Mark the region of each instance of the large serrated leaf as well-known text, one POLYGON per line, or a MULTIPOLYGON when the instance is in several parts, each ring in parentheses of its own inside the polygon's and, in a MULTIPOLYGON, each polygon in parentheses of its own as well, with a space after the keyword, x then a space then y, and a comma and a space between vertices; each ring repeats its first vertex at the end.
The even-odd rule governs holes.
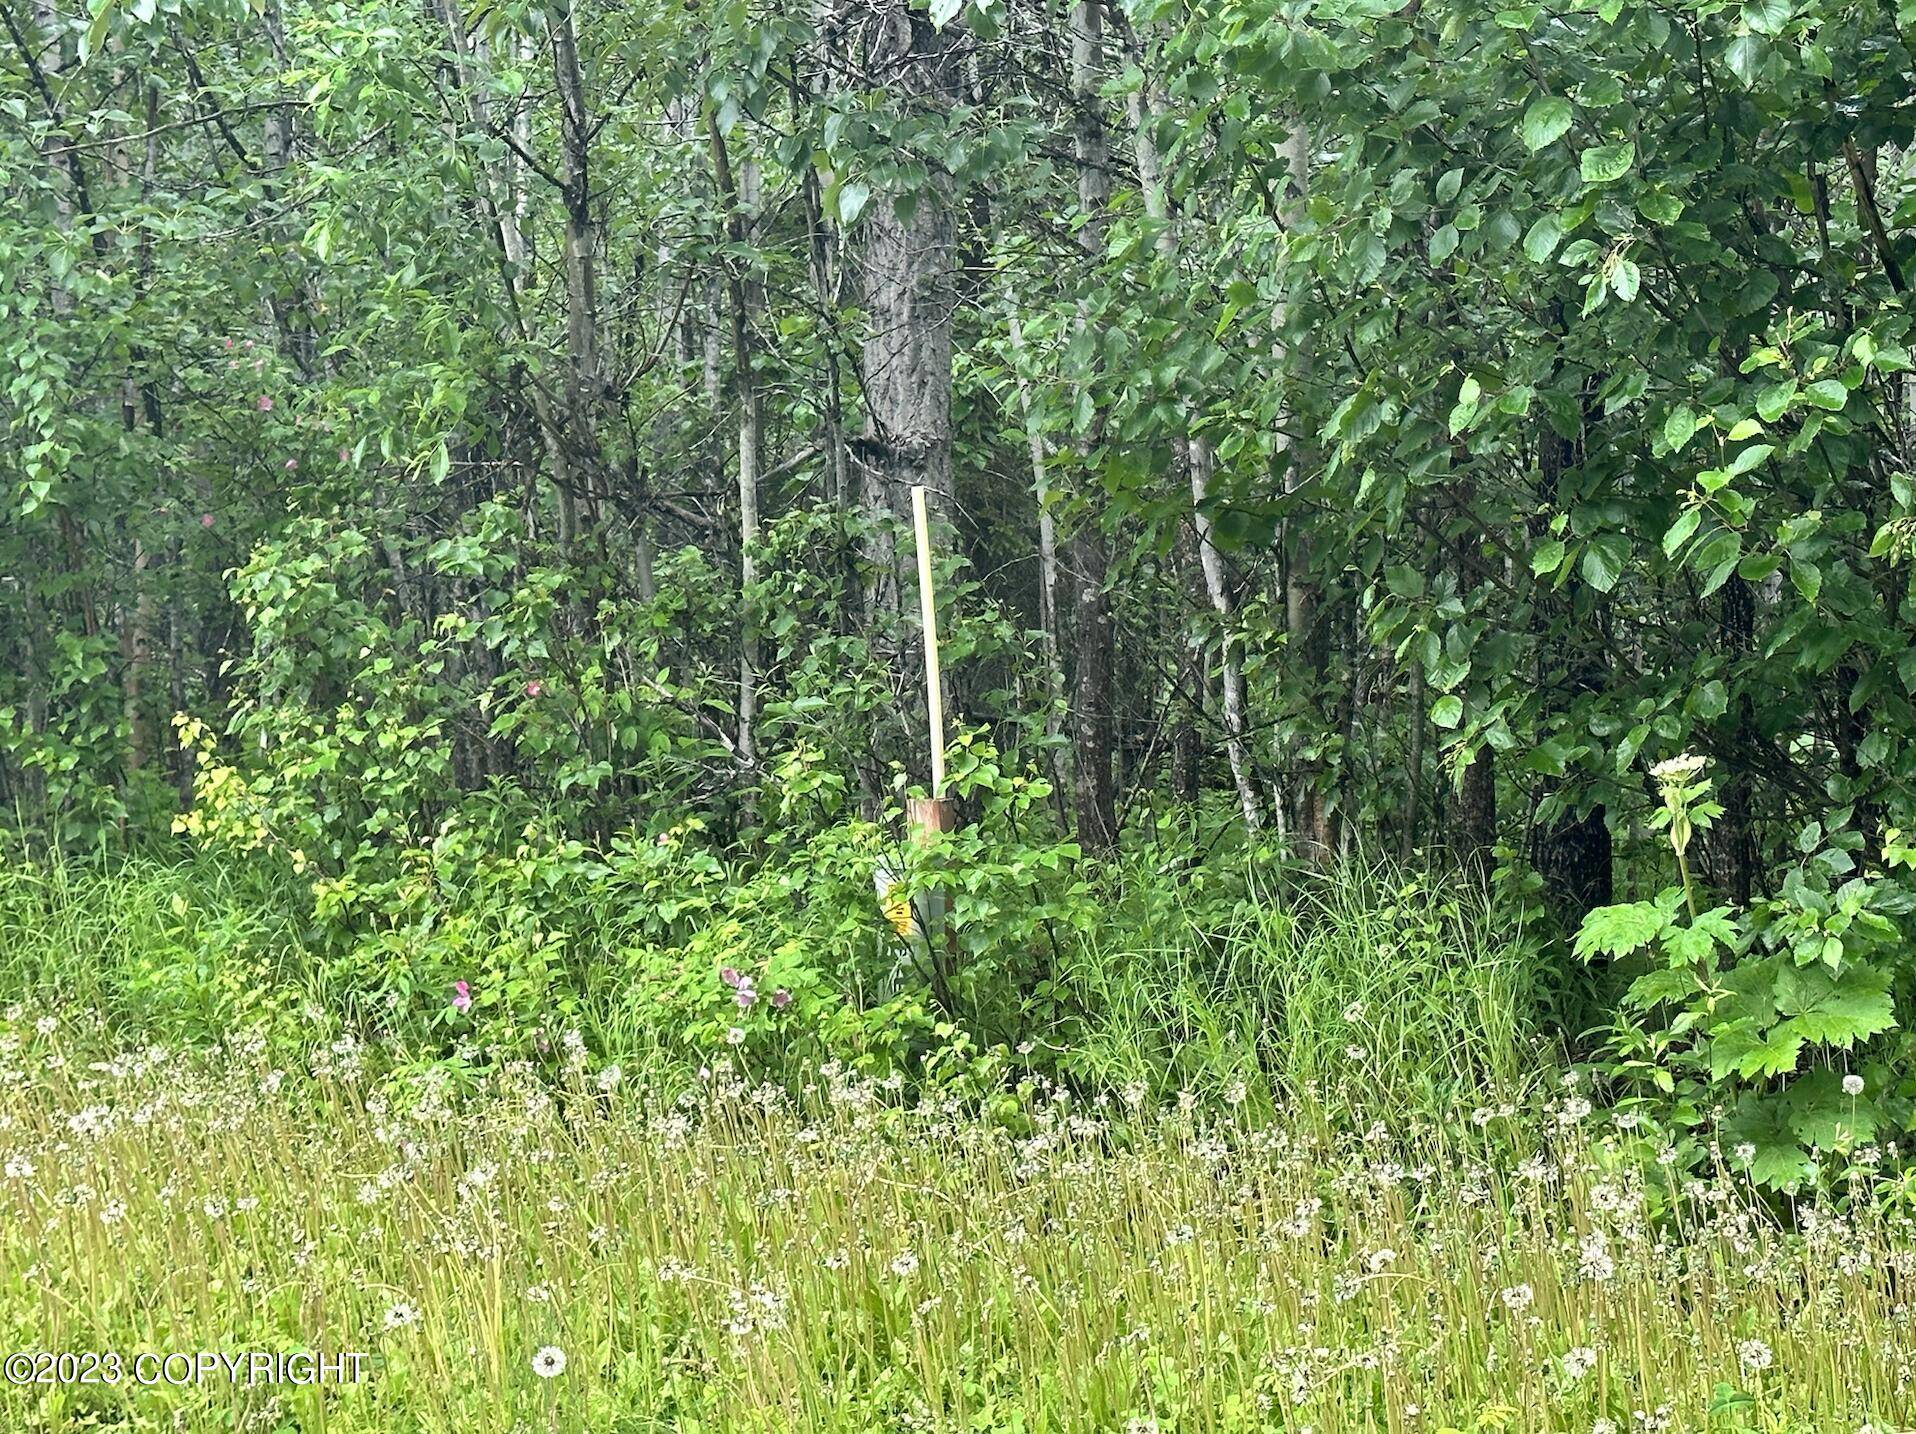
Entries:
POLYGON ((1615 958, 1648 945, 1663 930, 1667 920, 1665 912, 1653 902, 1633 902, 1595 908, 1586 915, 1573 943, 1574 953, 1583 960, 1597 954, 1615 958))
POLYGON ((1776 977, 1777 1010, 1788 1019, 1785 1026, 1802 1039, 1845 1048, 1896 1026, 1896 1019, 1887 977, 1873 968, 1853 963, 1834 976, 1821 964, 1809 966, 1784 966, 1776 977))
POLYGON ((1520 125, 1520 134, 1527 148, 1533 152, 1541 149, 1558 139, 1569 130, 1573 116, 1572 108, 1567 100, 1555 96, 1537 99, 1527 108, 1520 125))

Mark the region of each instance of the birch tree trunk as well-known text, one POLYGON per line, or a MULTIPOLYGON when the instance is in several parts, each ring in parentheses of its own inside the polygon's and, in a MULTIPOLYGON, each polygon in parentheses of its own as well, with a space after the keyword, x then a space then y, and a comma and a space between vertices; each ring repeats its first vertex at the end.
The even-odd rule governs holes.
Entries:
MULTIPOLYGON (((1109 554, 1094 511, 1082 516, 1068 547, 1075 589, 1075 641, 1072 698, 1076 777, 1076 824, 1079 843, 1088 850, 1108 850, 1117 837, 1113 764, 1112 619, 1107 585, 1109 554)), ((1071 79, 1080 223, 1078 235, 1089 268, 1103 252, 1108 194, 1108 156, 1099 89, 1104 61, 1101 0, 1077 0, 1071 11, 1071 79)), ((1088 461, 1097 442, 1095 432, 1082 438, 1082 456, 1088 461)), ((1081 304, 1078 321, 1082 330, 1087 318, 1081 304)))
MULTIPOLYGON (((1328 645, 1319 629, 1317 592, 1312 572, 1314 540, 1310 525, 1293 514, 1286 522, 1287 548, 1283 595, 1288 651, 1310 688, 1309 701, 1318 730, 1327 726, 1317 709, 1319 692, 1328 664, 1328 645)), ((1327 818, 1319 761, 1311 759, 1293 774, 1293 829, 1304 854, 1319 860, 1334 850, 1334 837, 1327 818)), ((1283 149, 1287 181, 1279 216, 1288 230, 1301 215, 1308 191, 1309 138, 1301 123, 1296 123, 1283 149)), ((1306 453, 1303 444, 1292 440, 1285 455, 1284 491, 1294 497, 1305 481, 1306 453)), ((1304 357, 1294 349, 1279 356, 1294 377, 1304 372, 1304 357)), ((1274 327, 1281 329, 1289 306, 1285 303, 1274 318, 1274 327)))
POLYGON ((1061 804, 1068 801, 1072 788, 1071 754, 1063 732, 1062 717, 1067 708, 1067 686, 1059 608, 1060 572, 1045 441, 1037 423, 1029 385, 1023 371, 1024 345, 1022 326, 1014 303, 1007 330, 1015 357, 1016 380, 1033 477, 1033 488, 1038 510, 1039 601, 1041 656, 1045 671, 1047 699, 1046 727, 1055 796, 1061 804))
MULTIPOLYGON (((738 411, 737 478, 739 508, 741 653, 739 668, 736 753, 742 763, 755 761, 755 726, 760 660, 759 635, 751 606, 756 577, 756 551, 759 535, 759 482, 762 436, 760 399, 752 370, 749 303, 750 287, 738 270, 744 259, 736 252, 724 269, 733 352, 733 389, 738 411)), ((706 121, 715 181, 725 216, 727 239, 736 251, 746 244, 746 215, 715 110, 707 109, 706 121)))
MULTIPOLYGON (((1205 593, 1223 628, 1220 661, 1227 753, 1240 805, 1248 830, 1254 835, 1262 828, 1262 805, 1255 783, 1246 736, 1241 644, 1234 627, 1233 603, 1220 555, 1212 540, 1212 523, 1204 507, 1215 462, 1207 441, 1193 434, 1189 411, 1175 443, 1189 477, 1197 552, 1205 593)), ((1142 45, 1132 44, 1132 59, 1147 78, 1128 100, 1136 163, 1146 215, 1161 226, 1156 244, 1161 257, 1168 262, 1175 260, 1179 243, 1163 181, 1161 162, 1151 128, 1163 105, 1150 82, 1142 45)), ((1193 672, 1202 673, 1203 663, 1193 664, 1193 672)))

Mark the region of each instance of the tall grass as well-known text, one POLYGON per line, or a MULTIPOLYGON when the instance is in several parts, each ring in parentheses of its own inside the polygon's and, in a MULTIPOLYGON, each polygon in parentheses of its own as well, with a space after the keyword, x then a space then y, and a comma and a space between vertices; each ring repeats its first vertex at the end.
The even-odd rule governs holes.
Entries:
POLYGON ((1355 1129, 1264 1122, 1231 1105, 1081 1103, 1041 1081, 985 1116, 966 1098, 901 1099, 884 1083, 828 1067, 795 1098, 724 1068, 674 1098, 618 1080, 580 1058, 558 1088, 519 1070, 430 1067, 381 1078, 384 1052, 318 1027, 298 1068, 279 1067, 243 1038, 216 1055, 163 1048, 109 1052, 70 1018, 15 1011, 0 1030, 0 1342, 10 1349, 115 1353, 129 1369, 142 1351, 361 1351, 372 1357, 363 1382, 324 1389, 201 1384, 0 1387, 0 1426, 10 1430, 321 1430, 360 1434, 655 1430, 1284 1431, 1844 1431, 1903 1428, 1916 1412, 1916 1367, 1903 1288, 1916 1272, 1908 1214, 1860 1196, 1853 1212, 1783 1231, 1735 1174, 1720 1171, 1670 1207, 1606 1152, 1617 1127, 1570 1090, 1518 1107, 1355 1129), (540 1350, 562 1352, 564 1371, 542 1377, 540 1350))
POLYGON ((1916 1246, 1907 1187, 1857 1184, 1844 1214, 1804 1209, 1787 1228, 1733 1169, 1684 1184, 1621 1153, 1641 1133, 1556 1078, 1535 951, 1479 897, 1428 874, 1377 866, 1256 884, 1239 900, 1147 880, 1121 889, 1086 941, 1062 953, 1081 1018, 1065 1055, 1035 1049, 1007 1083, 920 1058, 884 1076, 799 1064, 756 1046, 698 1072, 666 1060, 638 1005, 586 1010, 538 1069, 480 1038, 421 1044, 315 981, 297 893, 249 870, 106 858, 12 863, 0 878, 0 1138, 0 1349, 118 1355, 315 1349, 369 1354, 364 1382, 318 1389, 227 1383, 0 1386, 0 1428, 452 1434, 643 1430, 1390 1431, 1892 1431, 1916 1422, 1916 1352, 1907 1331, 1916 1246), (541 1349, 563 1352, 562 1373, 534 1370, 541 1349))
POLYGON ((1559 1054, 1546 1033, 1547 996, 1539 984, 1537 944, 1495 911, 1486 893, 1451 875, 1380 863, 1350 862, 1326 872, 1290 871, 1252 881, 1250 895, 1220 915, 1214 905, 1162 893, 1150 918, 1116 919, 1075 954, 1070 978, 1092 1016, 1081 1039, 1085 1058, 1114 1079, 1136 1079, 1163 1068, 1189 1081, 1266 1083, 1282 1098, 1319 1100, 1336 1088, 1379 1108, 1440 1109, 1456 1098, 1506 1098, 1546 1072, 1559 1054))
MULTIPOLYGON (((1535 945, 1481 893, 1441 872, 1354 861, 1324 872, 1285 869, 1169 874, 1129 857, 1102 881, 1098 917, 1053 946, 1076 1017, 1057 1025, 993 1026, 1012 1043, 1026 1037, 1081 1084, 1112 1089, 1141 1079, 1153 1087, 1246 1085, 1256 1102, 1322 1100, 1335 1088, 1378 1108, 1442 1109, 1448 1102, 1506 1099, 1554 1064, 1535 945)), ((540 926, 568 956, 558 979, 595 1051, 657 1075, 704 1060, 681 1039, 684 1010, 659 1005, 627 950, 634 904, 657 903, 608 879, 554 882, 535 911, 523 892, 440 880, 430 924, 415 915, 358 929, 314 922, 310 890, 267 866, 203 855, 180 862, 103 852, 80 858, 57 851, 0 864, 0 990, 99 1012, 121 1028, 167 1039, 211 1040, 236 1027, 292 1018, 307 1004, 357 1012, 368 1028, 395 1029, 442 1016, 452 975, 472 975, 486 955, 540 926)), ((763 956, 756 945, 805 940, 811 928, 758 890, 738 900, 759 902, 733 944, 692 933, 685 948, 645 952, 673 981, 689 963, 712 983, 719 965, 763 956)), ((851 992, 866 988, 858 970, 822 971, 851 992)), ((716 908, 710 922, 722 938, 728 911, 716 908)), ((550 1013, 517 1011, 521 1029, 550 1013)), ((999 992, 998 1007, 1016 1007, 1018 992, 999 992)))
POLYGON ((0 847, 0 992, 96 1013, 125 1029, 167 1036, 204 1036, 255 1022, 270 1009, 291 1009, 310 991, 313 968, 297 915, 302 895, 257 866, 203 857, 183 861, 104 850, 88 856, 0 847))

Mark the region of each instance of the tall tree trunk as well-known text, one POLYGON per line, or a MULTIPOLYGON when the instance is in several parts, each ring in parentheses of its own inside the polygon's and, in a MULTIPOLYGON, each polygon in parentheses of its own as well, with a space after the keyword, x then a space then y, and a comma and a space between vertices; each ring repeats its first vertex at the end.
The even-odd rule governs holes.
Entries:
MULTIPOLYGON (((1174 441, 1190 483, 1197 552, 1205 594, 1222 627, 1220 671, 1227 756, 1247 829, 1255 836, 1263 824, 1262 802, 1257 791, 1246 734, 1241 636, 1235 629, 1232 597, 1221 558, 1212 539, 1212 523, 1205 506, 1216 463, 1207 440, 1192 433, 1192 415, 1187 407, 1182 428, 1174 441)), ((1147 216, 1160 226, 1156 242, 1158 254, 1167 264, 1175 262, 1180 240, 1173 221, 1152 126, 1163 107, 1163 99, 1150 78, 1150 59, 1133 31, 1129 57, 1145 78, 1127 99, 1140 190, 1147 216)), ((1201 675, 1202 662, 1194 670, 1201 675)))
MULTIPOLYGON (((1613 892, 1612 841, 1604 805, 1591 803, 1579 814, 1566 812, 1532 829, 1532 862, 1565 923, 1574 929, 1590 909, 1611 902, 1613 892)), ((1547 625, 1540 631, 1539 686, 1549 710, 1559 714, 1581 697, 1604 689, 1603 634, 1583 628, 1578 612, 1587 591, 1580 578, 1573 577, 1565 583, 1556 613, 1568 631, 1551 631, 1547 625)), ((1545 420, 1539 463, 1539 511, 1557 505, 1564 475, 1581 458, 1581 445, 1556 433, 1545 420)), ((1547 800, 1562 784, 1546 777, 1542 793, 1547 800)), ((1599 618, 1593 606, 1586 620, 1594 630, 1599 618)))
MULTIPOLYGON (((1322 709, 1322 689, 1328 675, 1330 646, 1319 622, 1319 598, 1313 569, 1315 540, 1311 525, 1294 504, 1285 524, 1285 555, 1283 597, 1289 666, 1306 689, 1306 709, 1319 733, 1328 729, 1327 715, 1322 709)), ((1330 854, 1334 844, 1325 806, 1321 757, 1292 762, 1292 827, 1302 855, 1315 861, 1330 854)), ((1279 213, 1288 230, 1301 215, 1308 195, 1310 140, 1301 123, 1295 123, 1283 149, 1287 179, 1279 213)), ((1303 443, 1293 439, 1283 455, 1285 494, 1295 498, 1307 478, 1307 455, 1303 443)), ((1303 376, 1306 356, 1287 346, 1278 355, 1294 379, 1303 376)), ((1281 330, 1288 317, 1288 300, 1274 318, 1274 327, 1281 330)))
POLYGON ((599 408, 606 388, 599 355, 595 225, 592 210, 591 141, 594 130, 578 55, 575 14, 570 0, 561 0, 552 22, 554 77, 561 110, 560 188, 565 217, 562 250, 565 276, 567 325, 566 430, 558 441, 579 457, 558 490, 559 543, 565 549, 579 538, 583 514, 590 515, 604 486, 601 461, 599 408))
MULTIPOLYGON (((755 724, 760 661, 759 633, 751 608, 756 576, 756 549, 759 535, 761 410, 752 364, 748 283, 738 271, 744 259, 736 255, 724 268, 733 350, 733 390, 738 409, 737 477, 739 509, 741 650, 737 707, 737 756, 745 764, 755 760, 755 724)), ((735 251, 743 248, 747 238, 747 219, 715 110, 708 108, 706 121, 715 181, 725 215, 728 241, 735 251)))
POLYGON ((838 277, 832 258, 833 234, 823 209, 820 173, 815 166, 806 166, 802 186, 808 235, 807 259, 822 336, 824 398, 823 409, 829 480, 829 499, 836 519, 834 543, 842 588, 835 610, 840 634, 854 631, 853 608, 858 589, 855 556, 849 541, 851 512, 854 500, 843 408, 837 320, 839 308, 838 277))
POLYGON ((1072 790, 1071 755, 1063 730, 1063 716, 1067 708, 1067 683, 1059 604, 1060 574, 1047 448, 1038 420, 1024 366, 1026 359, 1022 328, 1014 297, 1007 328, 1014 357, 1013 366, 1032 471, 1033 490, 1038 514, 1038 596, 1041 657, 1045 672, 1047 703, 1045 730, 1048 741, 1055 799, 1063 816, 1072 790))
MULTIPOLYGON (((1072 699, 1076 778, 1076 824, 1079 843, 1089 850, 1107 850, 1115 844, 1117 833, 1113 763, 1113 629, 1108 582, 1109 552, 1094 508, 1082 515, 1067 548, 1075 587, 1075 633, 1072 699)), ((1071 78, 1080 219, 1078 234, 1089 271, 1102 257, 1109 186, 1107 146, 1099 91, 1104 67, 1101 0, 1077 0, 1071 11, 1071 78)), ((1095 432, 1084 435, 1083 453, 1087 462, 1098 440, 1095 432)), ((1082 330, 1088 320, 1081 302, 1077 321, 1082 330)))
POLYGON ((1213 469, 1212 453, 1208 441, 1194 437, 1186 444, 1197 546, 1206 592, 1223 630, 1220 657, 1220 668, 1227 753, 1240 806, 1248 831, 1255 837, 1263 825, 1262 807, 1253 776, 1247 734, 1240 634, 1235 629, 1232 601, 1222 559, 1212 539, 1212 523, 1204 508, 1213 469))
MULTIPOLYGON (((888 655, 900 694, 914 693, 920 658, 905 637, 909 550, 901 551, 900 535, 910 530, 910 488, 924 485, 933 533, 947 541, 955 526, 951 428, 952 324, 956 285, 951 177, 934 166, 914 191, 876 193, 863 216, 866 329, 861 356, 866 423, 858 445, 863 461, 863 504, 872 521, 866 556, 870 578, 866 605, 877 646, 888 655)), ((899 4, 876 18, 866 64, 903 108, 946 112, 959 98, 957 28, 937 29, 926 14, 899 4)), ((946 711, 956 712, 946 669, 946 711)))
MULTIPOLYGON (((1207 644, 1195 621, 1187 621, 1181 644, 1175 689, 1170 699, 1176 712, 1172 743, 1172 788, 1174 800, 1192 809, 1194 816, 1202 795, 1202 750, 1198 733, 1208 686, 1207 644)), ((1186 590, 1200 587, 1197 532, 1192 527, 1180 523, 1175 536, 1175 562, 1186 590)), ((1202 602, 1202 593, 1193 593, 1194 600, 1202 602)))
POLYGON ((1461 775, 1453 840, 1460 863, 1468 870, 1487 878, 1493 866, 1497 833, 1496 787, 1494 752, 1486 745, 1479 750, 1461 775))
MULTIPOLYGON (((1747 906, 1754 892, 1757 861, 1751 806, 1751 783, 1748 768, 1731 762, 1719 789, 1723 814, 1698 842, 1711 880, 1735 905, 1747 906)), ((1743 687, 1719 727, 1721 748, 1743 758, 1750 752, 1755 732, 1755 716, 1751 696, 1739 676, 1754 647, 1754 595, 1747 581, 1733 573, 1722 587, 1718 601, 1718 646, 1728 665, 1726 677, 1733 691, 1743 687)))

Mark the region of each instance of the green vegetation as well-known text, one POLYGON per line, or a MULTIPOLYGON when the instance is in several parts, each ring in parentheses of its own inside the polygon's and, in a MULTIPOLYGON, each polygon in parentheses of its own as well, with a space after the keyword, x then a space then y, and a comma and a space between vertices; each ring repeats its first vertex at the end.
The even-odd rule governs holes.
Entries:
POLYGON ((1261 1108, 1360 1084, 1377 1106, 1433 1112, 1460 1101, 1517 1096, 1563 1059, 1529 944, 1502 930, 1484 900, 1443 892, 1428 877, 1386 868, 1288 876, 1277 868, 1215 890, 1172 889, 1142 868, 1119 868, 1031 931, 1026 941, 1063 974, 1010 1010, 995 1001, 1011 975, 971 968, 958 987, 982 993, 962 1028, 932 1008, 911 977, 910 957, 882 918, 862 856, 842 875, 814 845, 797 868, 768 868, 747 879, 714 867, 704 897, 677 860, 647 851, 644 881, 614 860, 548 885, 536 911, 513 908, 523 893, 463 887, 421 921, 351 943, 329 942, 297 918, 302 887, 208 859, 177 866, 137 857, 21 859, 0 881, 0 981, 44 1007, 93 1011, 115 1029, 204 1046, 249 1029, 293 1054, 309 1039, 310 1011, 326 1011, 421 1053, 550 1057, 566 1027, 584 1031, 594 1054, 649 1082, 670 1081, 723 1054, 785 1078, 833 1057, 917 1081, 928 1059, 1002 1060, 1019 1043, 1018 1065, 1095 1090, 1246 1087, 1261 1108), (658 860, 683 919, 648 908, 658 860), (744 1009, 728 969, 760 994, 744 1009), (996 1047, 975 1028, 1007 1027, 996 1047), (824 911, 839 940, 813 919, 824 911))
POLYGON ((0 1206, 0 1312, 22 1344, 382 1340, 378 1387, 264 1405, 0 1390, 26 1427, 500 1428, 1455 1429, 1887 1429, 1914 1423, 1905 1280, 1916 1117, 1916 418, 1916 0, 823 0, 429 0, 0 0, 0 1008, 12 1007, 0 1094, 0 1206), (1574 1271, 1597 1231, 1618 1253, 1600 1289, 1574 1271), (564 1377, 530 1378, 541 1341, 567 1351, 564 1377))
POLYGON ((20 1011, 0 1035, 0 1110, 8 1153, 0 1186, 0 1325, 10 1346, 116 1350, 357 1350, 370 1356, 363 1382, 332 1388, 0 1388, 6 1428, 442 1431, 708 1429, 1191 1430, 1844 1430, 1904 1427, 1916 1370, 1901 1290, 1914 1272, 1908 1197, 1862 1183, 1848 1212, 1779 1230, 1743 1177, 1719 1168, 1672 1206, 1619 1151, 1632 1135, 1568 1084, 1529 1102, 1410 1118, 1382 1111, 1336 1130, 1248 1115, 1231 1092, 1193 1102, 1073 1096, 1030 1076, 982 1104, 963 1081, 903 1098, 892 1080, 824 1065, 796 1095, 763 1083, 757 1059, 722 1060, 679 1092, 648 1087, 568 1046, 557 1081, 521 1066, 378 1073, 404 1051, 364 1044, 321 1016, 292 1070, 245 1032, 220 1051, 105 1047, 94 1029, 20 1011))

